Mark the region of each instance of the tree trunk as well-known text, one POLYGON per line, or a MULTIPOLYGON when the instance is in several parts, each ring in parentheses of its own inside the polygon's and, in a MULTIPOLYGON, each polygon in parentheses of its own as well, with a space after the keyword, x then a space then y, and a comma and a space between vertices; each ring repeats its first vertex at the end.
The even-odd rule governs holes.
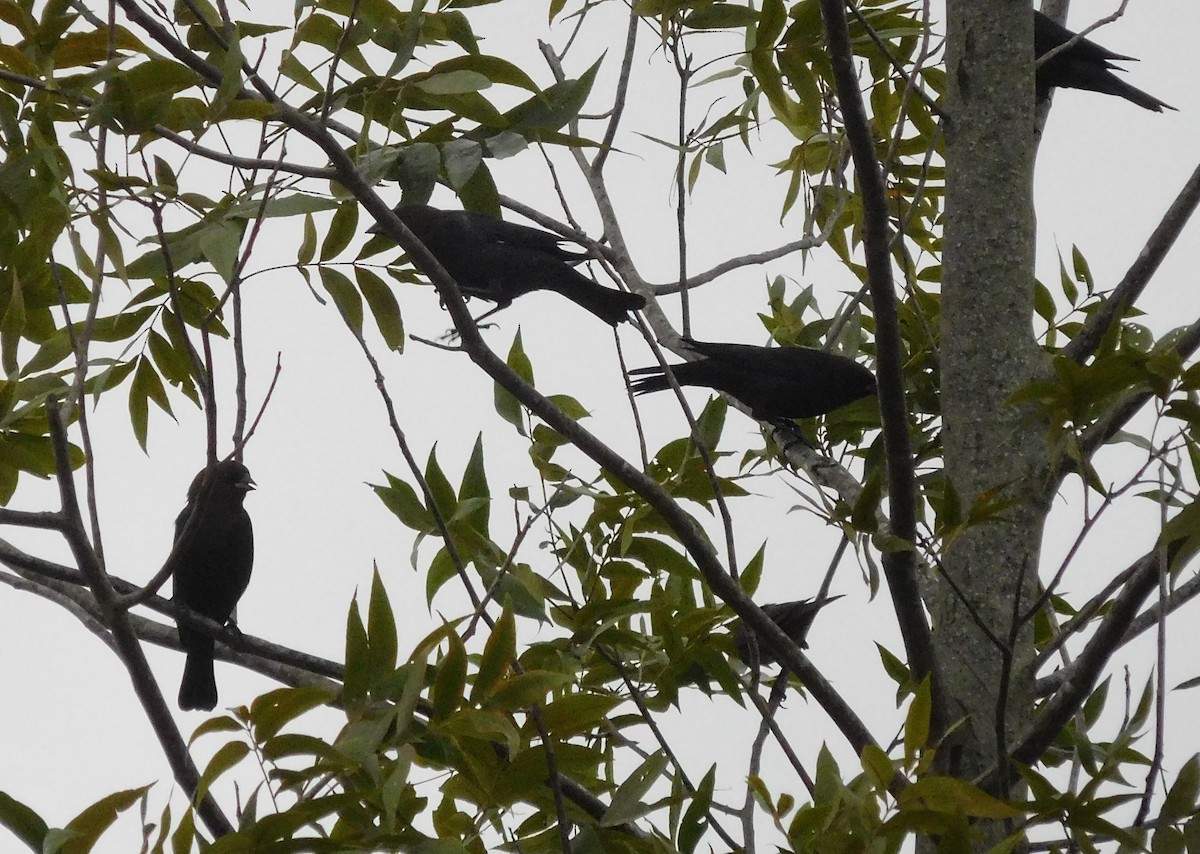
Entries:
MULTIPOLYGON (((1005 758, 1015 735, 1029 723, 1032 710, 1032 633, 1029 621, 1014 630, 1014 615, 1027 610, 1035 597, 1041 531, 1048 505, 1041 482, 1047 458, 1044 430, 1026 411, 1006 405, 1007 398, 1038 375, 1046 360, 1032 333, 1035 229, 1031 190, 1035 152, 1032 18, 1027 0, 951 0, 948 4, 946 165, 947 187, 941 328, 941 361, 946 475, 966 514, 982 500, 1011 501, 992 521, 975 524, 950 540, 943 564, 950 583, 941 584, 931 604, 935 646, 944 679, 939 697, 944 720, 961 723, 938 754, 940 771, 970 780, 999 767, 986 787, 1003 798, 1012 784, 1005 758)), ((994 826, 983 834, 993 842, 1005 829, 994 826)))

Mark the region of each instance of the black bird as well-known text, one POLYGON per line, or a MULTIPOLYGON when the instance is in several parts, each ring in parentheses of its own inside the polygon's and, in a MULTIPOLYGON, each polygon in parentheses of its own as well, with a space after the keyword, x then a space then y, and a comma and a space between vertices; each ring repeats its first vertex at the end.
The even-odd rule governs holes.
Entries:
MULTIPOLYGON (((188 491, 187 504, 175 521, 175 540, 185 537, 175 556, 173 571, 173 602, 223 624, 229 620, 249 581, 253 559, 253 534, 251 520, 243 505, 246 492, 255 488, 247 467, 231 458, 203 470, 193 480, 188 491), (198 514, 193 524, 184 532, 193 514, 198 514), (211 474, 205 490, 205 473, 211 474)), ((187 655, 178 698, 179 708, 210 710, 216 706, 217 694, 214 672, 214 638, 208 634, 180 623, 178 627, 180 642, 187 655)))
MULTIPOLYGON (((822 415, 876 392, 875 378, 867 368, 848 358, 807 347, 767 347, 739 344, 702 342, 684 338, 683 343, 706 358, 673 366, 671 371, 680 385, 705 386, 727 393, 749 407, 754 418, 763 421, 774 421, 822 415)), ((671 386, 663 369, 657 366, 631 370, 630 375, 643 375, 631 383, 632 392, 639 394, 667 389, 671 386)))
MULTIPOLYGON (((496 302, 497 306, 486 314, 506 308, 516 298, 534 290, 552 290, 563 295, 611 325, 629 319, 629 312, 644 308, 645 300, 642 296, 601 286, 573 268, 588 256, 563 249, 560 235, 469 211, 446 211, 426 205, 403 204, 394 209, 396 214, 456 281, 464 294, 496 302)), ((377 234, 384 233, 376 223, 367 232, 377 234)))
MULTIPOLYGON (((1160 112, 1164 109, 1177 109, 1124 81, 1113 73, 1113 69, 1120 70, 1112 61, 1136 61, 1135 58, 1115 53, 1085 38, 1081 38, 1075 45, 1059 53, 1038 67, 1036 73, 1037 100, 1041 101, 1047 99, 1050 89, 1056 87, 1089 90, 1121 97, 1149 110, 1160 112)), ((1034 14, 1034 40, 1035 56, 1040 57, 1073 38, 1077 35, 1036 10, 1034 14)))
MULTIPOLYGON (((802 649, 807 649, 806 636, 816 615, 825 605, 842 597, 834 596, 818 601, 809 599, 783 603, 765 604, 760 606, 770 619, 802 649)), ((743 662, 750 663, 754 655, 751 649, 751 633, 739 618, 736 623, 732 636, 733 643, 739 657, 743 662)), ((759 665, 767 665, 779 661, 776 653, 767 643, 759 642, 757 646, 758 660, 759 665)))

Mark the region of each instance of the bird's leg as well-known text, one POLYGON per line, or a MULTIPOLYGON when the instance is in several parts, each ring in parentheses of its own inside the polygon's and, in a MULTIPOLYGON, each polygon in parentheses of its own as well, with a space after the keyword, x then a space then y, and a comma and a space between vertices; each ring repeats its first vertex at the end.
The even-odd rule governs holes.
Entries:
POLYGON ((811 449, 816 449, 812 445, 798 428, 793 421, 786 419, 774 419, 769 421, 772 425, 775 431, 785 434, 787 440, 780 444, 782 454, 786 456, 789 450, 797 445, 811 449))
MULTIPOLYGON (((483 320, 508 306, 512 302, 499 304, 477 317, 472 319, 473 324, 477 330, 481 330, 494 328, 498 325, 494 323, 482 324, 483 320)), ((455 343, 459 341, 461 337, 460 333, 455 329, 450 329, 437 340, 450 343, 455 343)))

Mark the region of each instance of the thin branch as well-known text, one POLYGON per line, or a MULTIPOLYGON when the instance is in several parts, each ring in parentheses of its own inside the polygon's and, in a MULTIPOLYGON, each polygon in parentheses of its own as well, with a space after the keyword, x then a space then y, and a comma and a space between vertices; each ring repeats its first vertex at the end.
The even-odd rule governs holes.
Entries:
MULTIPOLYGON (((893 69, 906 83, 906 90, 914 92, 919 96, 932 113, 944 120, 945 115, 937 101, 932 98, 915 80, 916 74, 921 68, 919 63, 914 72, 910 72, 892 52, 889 46, 878 34, 858 7, 857 3, 846 3, 852 14, 864 29, 869 37, 884 55, 893 69)), ((926 39, 928 36, 928 28, 926 28, 926 39)))
POLYGON ((63 531, 68 523, 60 511, 45 511, 33 512, 16 510, 0 507, 0 525, 11 525, 19 527, 47 530, 63 531))
MULTIPOLYGON (((173 616, 179 622, 217 637, 214 657, 288 685, 315 685, 328 688, 334 694, 339 693, 342 676, 342 665, 254 637, 234 632, 197 613, 173 607, 171 601, 155 598, 147 606, 173 616)), ((27 572, 17 576, 0 572, 0 581, 63 605, 106 644, 119 652, 112 634, 104 623, 102 610, 82 579, 61 580, 51 575, 27 572)), ((176 626, 131 613, 128 618, 138 639, 166 649, 182 651, 176 626)), ((8 555, 9 545, 0 541, 0 563, 17 568, 8 555)), ((122 582, 129 589, 138 589, 132 584, 122 582)), ((76 570, 61 568, 78 576, 76 570)))
MULTIPOLYGON (((55 454, 57 476, 63 513, 68 523, 65 536, 75 558, 99 604, 106 623, 110 626, 132 684, 177 780, 192 799, 197 793, 200 777, 154 677, 126 613, 115 607, 115 593, 87 540, 79 513, 79 507, 74 485, 63 413, 55 400, 47 403, 50 433, 55 454)), ((233 827, 209 793, 196 805, 198 814, 212 833, 218 837, 233 832, 233 827)))
MULTIPOLYGON (((1036 763, 1093 689, 1105 665, 1119 646, 1141 605, 1158 583, 1159 552, 1155 549, 1140 559, 1127 585, 1113 603, 1110 611, 1073 666, 1071 676, 1062 686, 1056 695, 1040 707, 1030 727, 1020 738, 1019 743, 1012 753, 1013 760, 1028 765, 1036 763)), ((1183 543, 1179 539, 1167 546, 1167 561, 1171 562, 1183 543)))
POLYGON ((1080 332, 1063 348, 1063 354, 1080 364, 1094 354, 1100 343, 1115 323, 1119 322, 1135 303, 1175 243, 1200 201, 1200 165, 1198 165, 1166 212, 1134 262, 1101 307, 1089 315, 1080 332))
MULTIPOLYGON (((1036 65, 1040 66, 1062 53, 1075 47, 1088 35, 1101 27, 1119 20, 1125 13, 1129 0, 1121 0, 1120 6, 1114 13, 1096 20, 1093 24, 1074 34, 1069 40, 1049 51, 1037 57, 1036 65)), ((1058 23, 1065 23, 1065 18, 1058 23)))
MULTIPOLYGON (((833 71, 863 203, 863 242, 875 316, 880 406, 886 450, 892 534, 916 546, 916 490, 903 377, 903 355, 890 262, 886 192, 874 151, 874 144, 857 81, 842 0, 821 0, 820 4, 833 71)), ((939 680, 930 632, 916 580, 916 555, 912 549, 886 552, 883 556, 884 569, 912 671, 917 681, 931 673, 936 687, 939 680)))
POLYGON ((600 144, 599 150, 591 165, 591 170, 597 175, 601 174, 611 151, 613 142, 625 108, 636 44, 637 31, 641 17, 631 5, 627 26, 624 50, 610 119, 600 144))
POLYGON ((466 564, 459 553, 443 511, 432 492, 424 475, 409 446, 406 435, 401 426, 381 368, 367 344, 361 329, 356 329, 346 324, 358 344, 373 373, 375 384, 385 408, 391 430, 404 459, 420 489, 427 508, 432 516, 455 569, 474 608, 478 609, 482 607, 480 598, 466 571, 466 564))
MULTIPOLYGON (((661 751, 667 756, 678 773, 680 781, 689 796, 694 796, 697 790, 687 774, 679 758, 672 749, 654 717, 641 692, 618 657, 602 645, 596 645, 596 650, 619 674, 627 689, 642 719, 650 730, 661 751)), ((710 825, 721 839, 734 850, 738 849, 738 845, 718 821, 710 814, 709 819, 710 825)))
POLYGON ((792 241, 770 250, 733 257, 713 266, 709 270, 691 277, 682 283, 678 282, 663 284, 648 284, 650 290, 656 297, 688 290, 702 286, 729 272, 748 266, 763 264, 785 257, 796 252, 809 250, 825 244, 833 233, 845 208, 848 196, 843 196, 838 202, 820 233, 792 241))
POLYGON ((547 761, 548 780, 552 793, 557 820, 559 840, 562 851, 567 852, 572 849, 570 830, 573 825, 568 818, 563 797, 562 776, 559 771, 556 753, 546 725, 540 706, 533 703, 528 711, 537 729, 547 761))
MULTIPOLYGON (((1143 826, 1148 816, 1154 792, 1155 779, 1162 773, 1164 754, 1165 722, 1167 694, 1166 671, 1167 643, 1167 621, 1165 617, 1158 622, 1156 644, 1156 671, 1154 752, 1145 777, 1145 788, 1134 826, 1143 826)), ((1168 508, 1179 484, 1174 482, 1169 490, 1166 485, 1165 472, 1167 466, 1165 460, 1160 459, 1159 470, 1158 498, 1160 513, 1160 530, 1165 530, 1168 519, 1168 508)), ((1169 566, 1166 557, 1166 547, 1160 544, 1157 551, 1158 583, 1158 602, 1164 604, 1168 596, 1169 566)))

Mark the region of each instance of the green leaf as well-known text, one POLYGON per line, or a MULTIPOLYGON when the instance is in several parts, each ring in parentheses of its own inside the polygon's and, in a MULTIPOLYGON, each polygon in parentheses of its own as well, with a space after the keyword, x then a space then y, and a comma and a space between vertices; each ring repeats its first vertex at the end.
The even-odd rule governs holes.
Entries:
POLYGON ((0 320, 0 363, 6 375, 11 376, 15 374, 18 368, 17 351, 26 321, 24 298, 20 281, 14 270, 10 283, 9 299, 3 316, 0 320))
POLYGON ((460 506, 474 502, 474 509, 460 516, 460 520, 466 523, 474 530, 485 536, 488 534, 491 498, 484 458, 482 433, 478 434, 460 484, 458 495, 458 501, 460 506))
POLYGON ((249 754, 250 746, 240 740, 224 743, 216 752, 206 767, 197 786, 196 801, 203 799, 207 794, 212 784, 249 754))
MULTIPOLYGON (((522 405, 503 387, 497 384, 494 393, 494 403, 497 413, 516 428, 520 435, 527 436, 522 405)), ((524 350, 520 329, 518 328, 506 360, 509 367, 516 373, 532 385, 534 381, 532 365, 524 350)))
POLYGON ((716 2, 708 6, 699 8, 688 13, 684 18, 684 25, 694 29, 712 29, 743 28, 754 24, 758 19, 758 13, 751 7, 728 3, 716 2))
POLYGON ((397 632, 394 614, 386 591, 376 566, 373 575, 368 614, 367 628, 369 640, 370 669, 375 681, 388 675, 396 668, 398 652, 397 632))
POLYGON ((611 827, 637 820, 648 813, 652 808, 641 800, 662 775, 668 764, 668 757, 661 751, 657 751, 646 759, 621 785, 614 794, 611 802, 600 822, 601 827, 611 827))
POLYGON ((388 486, 372 485, 372 488, 388 509, 407 527, 422 533, 432 533, 436 528, 434 519, 413 487, 384 471, 388 486))
POLYGON ((462 704, 466 679, 467 655, 461 640, 455 632, 447 634, 448 650, 436 667, 436 673, 432 689, 433 720, 444 720, 462 704))
POLYGON ((27 806, 0 790, 0 824, 11 832, 22 842, 36 852, 43 850, 43 842, 49 828, 45 821, 35 812, 27 806))
POLYGON ((148 398, 153 401, 166 413, 173 416, 173 414, 165 388, 159 376, 149 359, 142 357, 135 372, 134 385, 138 384, 140 376, 148 398))
POLYGON ((371 663, 368 633, 363 625, 356 598, 349 607, 346 626, 346 646, 343 685, 344 698, 347 705, 358 703, 366 697, 371 678, 371 663))
POLYGON ((475 705, 482 705, 494 688, 502 679, 516 657, 516 635, 515 620, 511 611, 505 608, 492 631, 485 646, 470 696, 470 702, 475 705))
POLYGON ((1179 772, 1175 782, 1171 787, 1160 811, 1160 822, 1164 824, 1173 822, 1193 814, 1196 810, 1197 798, 1200 793, 1200 756, 1194 754, 1179 772))
POLYGON ((534 81, 518 66, 506 60, 491 55, 476 54, 457 57, 437 64, 430 71, 434 73, 446 73, 462 70, 472 71, 481 75, 493 83, 515 86, 536 94, 541 91, 534 81))
POLYGON ((747 563, 743 566, 739 579, 743 591, 748 595, 752 596, 758 588, 762 575, 765 559, 766 542, 765 541, 747 563))
POLYGON ((577 117, 587 99, 600 64, 599 60, 575 80, 566 80, 555 84, 545 90, 542 95, 531 98, 504 114, 503 118, 507 121, 507 129, 521 134, 529 138, 539 138, 539 131, 557 131, 577 117))
POLYGON ((357 231, 359 208, 357 201, 351 200, 341 204, 335 212, 331 220, 329 228, 321 247, 320 258, 322 262, 332 259, 345 249, 357 231))
POLYGON ((1021 817, 1022 812, 1008 804, 984 792, 970 782, 952 777, 930 775, 919 779, 900 793, 899 802, 902 808, 913 809, 923 809, 941 813, 966 815, 971 818, 1004 819, 1021 817))
POLYGON ((465 70, 442 73, 434 73, 411 84, 424 92, 434 95, 452 95, 478 92, 491 86, 491 81, 484 75, 465 70))
POLYGON ((70 837, 59 849, 60 854, 85 854, 91 850, 100 837, 115 821, 121 812, 126 811, 145 796, 150 787, 146 786, 114 793, 102 798, 87 808, 69 822, 64 829, 70 837))
POLYGON ((904 733, 905 761, 911 766, 915 761, 919 752, 923 750, 928 743, 932 703, 930 687, 930 680, 927 675, 917 688, 906 717, 904 733))
POLYGON ((514 710, 526 708, 532 705, 544 703, 546 695, 558 690, 571 682, 573 678, 564 673, 545 671, 527 671, 505 680, 502 686, 492 693, 486 705, 491 710, 514 710))
POLYGON ((204 227, 198 237, 198 246, 204 258, 210 263, 226 284, 232 283, 236 273, 241 243, 245 228, 245 221, 230 219, 212 223, 204 227))
MULTIPOLYGON (((296 687, 286 687, 273 690, 254 699, 250 705, 249 719, 257 742, 264 743, 276 737, 284 726, 310 710, 332 702, 336 699, 336 692, 324 686, 309 685, 296 687)), ((227 718, 232 726, 230 731, 238 731, 237 722, 227 718)))
POLYGON ((888 790, 896 773, 895 767, 890 757, 878 746, 874 744, 868 744, 863 750, 860 758, 863 768, 875 789, 881 792, 888 790))
POLYGON ((426 486, 433 498, 438 512, 444 521, 453 518, 457 510, 457 502, 455 492, 437 460, 436 453, 437 448, 436 444, 431 447, 426 464, 424 475, 426 486))
POLYGON ((699 843, 708 825, 708 814, 711 808, 715 782, 716 763, 714 763, 701 781, 681 820, 678 835, 678 849, 685 854, 691 854, 699 843))
POLYGON ((563 739, 599 728, 605 721, 610 712, 622 703, 620 698, 612 695, 587 693, 574 693, 555 699, 543 707, 543 723, 549 733, 563 739))
POLYGON ((480 143, 470 139, 459 139, 446 143, 442 148, 442 157, 448 181, 452 189, 459 191, 473 178, 483 161, 483 148, 480 143))
POLYGON ((304 236, 300 241, 300 250, 296 255, 296 263, 301 265, 312 264, 312 259, 317 257, 317 225, 313 222, 312 213, 304 213, 304 236))
POLYGON ((332 298, 336 307, 349 328, 357 335, 362 335, 363 313, 362 298, 348 278, 339 271, 322 265, 319 270, 322 285, 332 298))
POLYGON ((391 287, 380 277, 370 270, 357 265, 355 272, 358 287, 364 297, 387 347, 394 352, 404 352, 405 332, 400 308, 391 287))
MULTIPOLYGON (((147 452, 148 414, 148 395, 146 389, 137 380, 139 374, 135 373, 134 381, 130 385, 128 401, 128 407, 131 425, 136 439, 143 452, 147 452)), ((138 359, 139 367, 144 359, 138 359)))
POLYGON ((881 467, 873 467, 854 505, 851 516, 851 524, 859 531, 866 533, 872 533, 878 530, 877 512, 882 498, 883 490, 883 476, 881 467))

